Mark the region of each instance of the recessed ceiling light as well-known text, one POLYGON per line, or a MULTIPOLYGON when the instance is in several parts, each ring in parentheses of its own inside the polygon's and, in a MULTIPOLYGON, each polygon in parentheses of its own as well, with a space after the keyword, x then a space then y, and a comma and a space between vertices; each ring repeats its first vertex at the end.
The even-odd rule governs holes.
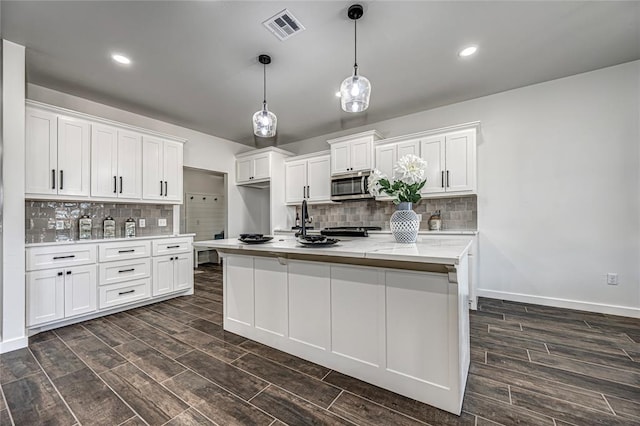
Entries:
POLYGON ((127 65, 131 64, 131 60, 128 57, 121 54, 114 53, 111 56, 114 61, 120 64, 127 65))
POLYGON ((470 46, 461 50, 458 54, 459 57, 467 57, 472 55, 476 53, 478 48, 476 47, 478 46, 470 46))
POLYGON ((341 92, 339 91, 338 90, 335 94, 336 97, 340 98, 341 96, 341 92))

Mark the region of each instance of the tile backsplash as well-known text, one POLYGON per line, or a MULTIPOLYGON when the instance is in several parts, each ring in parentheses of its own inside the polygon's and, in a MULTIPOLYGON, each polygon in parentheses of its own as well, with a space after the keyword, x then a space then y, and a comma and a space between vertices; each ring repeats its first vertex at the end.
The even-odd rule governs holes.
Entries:
MULTIPOLYGON (((390 201, 365 200, 367 201, 348 201, 337 204, 319 205, 309 205, 309 215, 313 217, 313 226, 317 229, 340 226, 378 226, 385 230, 389 230, 389 220, 396 206, 390 201)), ((477 230, 477 197, 473 195, 464 197, 423 199, 414 206, 413 210, 418 214, 422 214, 422 219, 419 230, 428 230, 428 220, 431 214, 437 210, 441 210, 442 230, 477 230)))
POLYGON ((89 215, 92 220, 92 239, 103 239, 103 221, 105 217, 112 216, 116 222, 116 237, 124 237, 124 223, 130 217, 136 219, 136 236, 154 236, 171 235, 173 231, 173 205, 137 204, 87 202, 66 202, 25 200, 25 235, 26 243, 52 242, 78 239, 78 219, 85 215, 89 215), (161 218, 166 219, 167 226, 159 227, 157 221, 161 218), (140 218, 145 219, 146 225, 143 229, 137 225, 140 218))

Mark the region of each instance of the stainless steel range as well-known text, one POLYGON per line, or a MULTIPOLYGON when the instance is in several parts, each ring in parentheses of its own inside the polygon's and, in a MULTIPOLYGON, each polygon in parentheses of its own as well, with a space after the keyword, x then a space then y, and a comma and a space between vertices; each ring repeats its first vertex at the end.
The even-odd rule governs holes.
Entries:
POLYGON ((368 231, 380 231, 382 227, 368 226, 346 226, 342 227, 331 227, 325 228, 320 231, 321 235, 330 236, 359 237, 368 237, 368 231))

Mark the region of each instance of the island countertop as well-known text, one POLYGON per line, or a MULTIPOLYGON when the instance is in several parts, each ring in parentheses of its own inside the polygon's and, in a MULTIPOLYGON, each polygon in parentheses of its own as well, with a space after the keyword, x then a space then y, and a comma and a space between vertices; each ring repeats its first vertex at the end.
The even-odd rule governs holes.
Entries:
POLYGON ((308 247, 298 243, 295 237, 281 235, 266 243, 260 244, 247 244, 236 239, 210 240, 193 242, 195 247, 203 247, 217 249, 222 252, 229 251, 235 252, 242 251, 267 254, 274 255, 283 254, 343 258, 389 261, 449 265, 458 265, 462 257, 467 255, 472 243, 472 238, 464 236, 457 238, 419 237, 417 243, 407 244, 396 243, 391 235, 377 235, 364 238, 338 238, 340 241, 336 245, 319 247, 308 247))

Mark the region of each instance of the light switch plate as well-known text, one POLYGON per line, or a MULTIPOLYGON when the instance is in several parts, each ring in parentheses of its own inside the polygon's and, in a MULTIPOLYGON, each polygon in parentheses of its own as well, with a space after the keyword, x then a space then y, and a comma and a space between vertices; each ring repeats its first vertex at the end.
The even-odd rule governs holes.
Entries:
POLYGON ((167 219, 165 218, 161 218, 159 219, 158 220, 158 226, 161 227, 167 226, 167 219))
POLYGON ((146 225, 146 220, 142 218, 140 218, 139 221, 139 226, 140 228, 144 228, 146 225))

